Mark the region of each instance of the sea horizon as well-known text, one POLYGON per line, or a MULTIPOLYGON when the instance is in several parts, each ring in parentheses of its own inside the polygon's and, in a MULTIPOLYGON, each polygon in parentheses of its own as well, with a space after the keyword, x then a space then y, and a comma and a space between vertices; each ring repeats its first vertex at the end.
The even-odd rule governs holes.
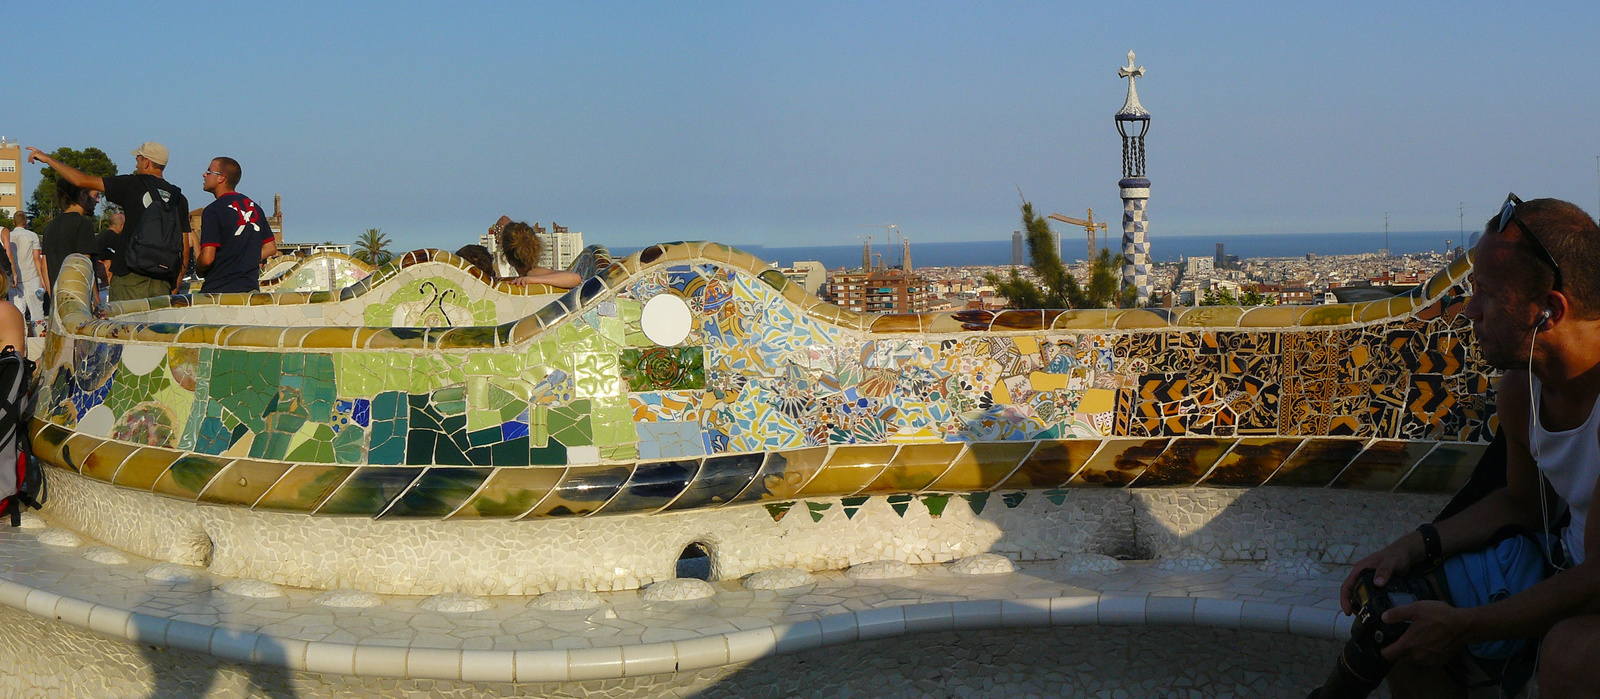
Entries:
MULTIPOLYGON (((1149 238, 1152 259, 1157 262, 1176 262, 1187 257, 1213 257, 1217 243, 1223 243, 1225 253, 1242 258, 1300 257, 1307 254, 1328 255, 1347 255, 1378 252, 1384 247, 1386 234, 1382 232, 1336 232, 1283 235, 1259 234, 1159 236, 1149 238)), ((1012 263, 1012 240, 939 242, 911 242, 912 268, 1008 265, 1012 263)), ((737 248, 771 263, 788 267, 798 261, 819 261, 829 269, 860 267, 862 251, 861 245, 787 246, 732 244, 737 248)), ((1452 247, 1464 245, 1459 231, 1410 231, 1387 233, 1390 254, 1444 252, 1446 239, 1452 247)), ((1082 261, 1085 248, 1083 235, 1061 230, 1065 259, 1068 263, 1082 261)), ((641 247, 618 247, 611 250, 614 255, 627 255, 641 247)), ((1109 247, 1108 242, 1120 248, 1120 237, 1101 239, 1101 247, 1109 247)), ((889 247, 878 243, 872 250, 878 255, 888 255, 889 247)), ((900 250, 895 246, 892 263, 899 264, 900 250)))

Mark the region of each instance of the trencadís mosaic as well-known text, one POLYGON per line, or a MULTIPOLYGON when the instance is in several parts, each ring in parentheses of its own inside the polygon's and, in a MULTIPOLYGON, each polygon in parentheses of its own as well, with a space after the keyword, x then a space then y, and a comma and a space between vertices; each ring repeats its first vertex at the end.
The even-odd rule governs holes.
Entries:
POLYGON ((763 503, 777 517, 807 498, 887 496, 899 511, 914 497, 938 506, 955 494, 979 506, 992 492, 1013 507, 1027 492, 1079 487, 1250 486, 1266 484, 1444 493, 1462 482, 1493 432, 1492 385, 1464 318, 1466 258, 1407 296, 1349 306, 1139 310, 958 312, 915 315, 859 315, 810 298, 746 253, 709 242, 659 245, 618 261, 592 246, 577 264, 587 281, 571 291, 493 283, 449 252, 413 251, 338 292, 188 295, 113 304, 100 319, 89 305, 86 260, 69 260, 58 286, 57 325, 41 363, 35 448, 46 461, 104 482, 187 500, 276 511, 387 518, 533 518, 644 513, 763 503))

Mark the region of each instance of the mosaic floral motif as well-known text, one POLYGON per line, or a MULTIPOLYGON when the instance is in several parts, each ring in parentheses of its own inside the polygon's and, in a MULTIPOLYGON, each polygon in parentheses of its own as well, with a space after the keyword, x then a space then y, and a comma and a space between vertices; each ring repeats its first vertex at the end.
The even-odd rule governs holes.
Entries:
MULTIPOLYGON (((123 328, 51 342, 41 372, 39 418, 70 429, 86 419, 115 442, 175 447, 195 458, 294 464, 273 493, 255 493, 264 508, 407 517, 446 516, 481 486, 495 490, 474 509, 497 517, 562 516, 647 511, 689 503, 758 502, 826 495, 893 495, 895 512, 909 511, 913 493, 932 511, 944 509, 943 493, 994 490, 1011 507, 1030 490, 1135 485, 1257 485, 1268 481, 1311 486, 1432 489, 1455 481, 1465 456, 1429 457, 1436 444, 1482 444, 1494 430, 1491 378, 1460 312, 1468 289, 1435 280, 1437 301, 1410 311, 1353 324, 1348 306, 1312 309, 1332 326, 1289 322, 1282 328, 1047 329, 1049 314, 927 314, 923 328, 962 321, 923 335, 863 332, 864 321, 796 296, 781 278, 755 274, 742 263, 686 259, 683 247, 646 249, 630 266, 670 253, 672 261, 632 274, 594 253, 583 262, 597 275, 538 313, 533 333, 521 321, 494 327, 495 306, 441 277, 394 271, 429 261, 411 253, 349 294, 387 283, 398 288, 365 307, 365 321, 391 334, 364 349, 328 350, 329 345, 265 347, 205 339, 164 344, 154 353, 123 328), (656 346, 643 331, 643 308, 663 293, 685 300, 694 321, 678 346, 656 346), (542 482, 531 470, 553 466, 551 499, 518 495, 511 483, 542 482), (1090 460, 1099 443, 1122 445, 1090 460), (470 340, 452 346, 437 339, 457 334, 470 340), (944 462, 920 462, 932 447, 944 462), (419 326, 456 327, 447 333, 419 330, 419 326)), ((1442 281, 1466 277, 1460 265, 1442 281)))
POLYGON ((680 390, 705 388, 704 357, 703 347, 654 347, 638 349, 631 348, 620 350, 620 374, 632 391, 680 390))
POLYGON ((113 439, 144 445, 165 447, 175 445, 172 411, 159 403, 147 402, 136 406, 121 416, 116 422, 111 435, 113 439))

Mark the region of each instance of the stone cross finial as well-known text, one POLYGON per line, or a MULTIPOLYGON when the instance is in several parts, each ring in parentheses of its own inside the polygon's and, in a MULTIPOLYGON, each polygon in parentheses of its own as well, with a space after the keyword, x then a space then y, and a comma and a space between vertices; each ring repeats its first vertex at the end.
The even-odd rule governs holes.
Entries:
POLYGON ((1130 90, 1132 87, 1134 78, 1143 76, 1146 70, 1141 66, 1136 68, 1134 64, 1135 53, 1131 50, 1128 54, 1128 66, 1119 68, 1118 73, 1119 77, 1127 78, 1130 82, 1130 90))
POLYGON ((1137 77, 1141 77, 1145 74, 1145 70, 1142 66, 1136 67, 1134 61, 1135 54, 1131 50, 1128 54, 1128 65, 1118 69, 1118 76, 1128 80, 1128 87, 1127 98, 1123 107, 1117 114, 1121 117, 1137 117, 1148 118, 1149 114, 1139 102, 1134 82, 1137 77))

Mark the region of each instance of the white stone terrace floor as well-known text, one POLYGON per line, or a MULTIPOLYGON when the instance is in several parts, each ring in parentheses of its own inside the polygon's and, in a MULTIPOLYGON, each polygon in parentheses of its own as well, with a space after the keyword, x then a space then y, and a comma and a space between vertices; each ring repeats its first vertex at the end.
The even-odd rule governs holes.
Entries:
POLYGON ((195 581, 171 583, 145 577, 155 562, 123 553, 128 562, 110 565, 87 559, 86 552, 106 550, 85 538, 80 546, 46 545, 40 537, 72 539, 33 520, 34 528, 0 527, 0 604, 121 638, 315 672, 476 681, 565 681, 645 675, 713 667, 829 645, 915 633, 1034 626, 1100 625, 1193 626, 1264 631, 1328 639, 1348 636, 1349 619, 1338 612, 1336 597, 1343 568, 1299 559, 1221 563, 1200 557, 1126 562, 1118 572, 1073 572, 1064 561, 1022 563, 1009 575, 960 575, 946 565, 919 565, 911 578, 856 581, 842 572, 816 573, 815 584, 783 591, 750 591, 735 580, 713 582, 717 594, 705 600, 647 603, 638 591, 601 594, 602 606, 580 612, 535 609, 528 597, 488 597, 491 609, 467 613, 441 613, 420 608, 423 597, 387 596, 371 608, 329 608, 312 601, 322 592, 282 587, 282 597, 262 599, 227 594, 219 586, 230 581, 194 568, 195 581))

